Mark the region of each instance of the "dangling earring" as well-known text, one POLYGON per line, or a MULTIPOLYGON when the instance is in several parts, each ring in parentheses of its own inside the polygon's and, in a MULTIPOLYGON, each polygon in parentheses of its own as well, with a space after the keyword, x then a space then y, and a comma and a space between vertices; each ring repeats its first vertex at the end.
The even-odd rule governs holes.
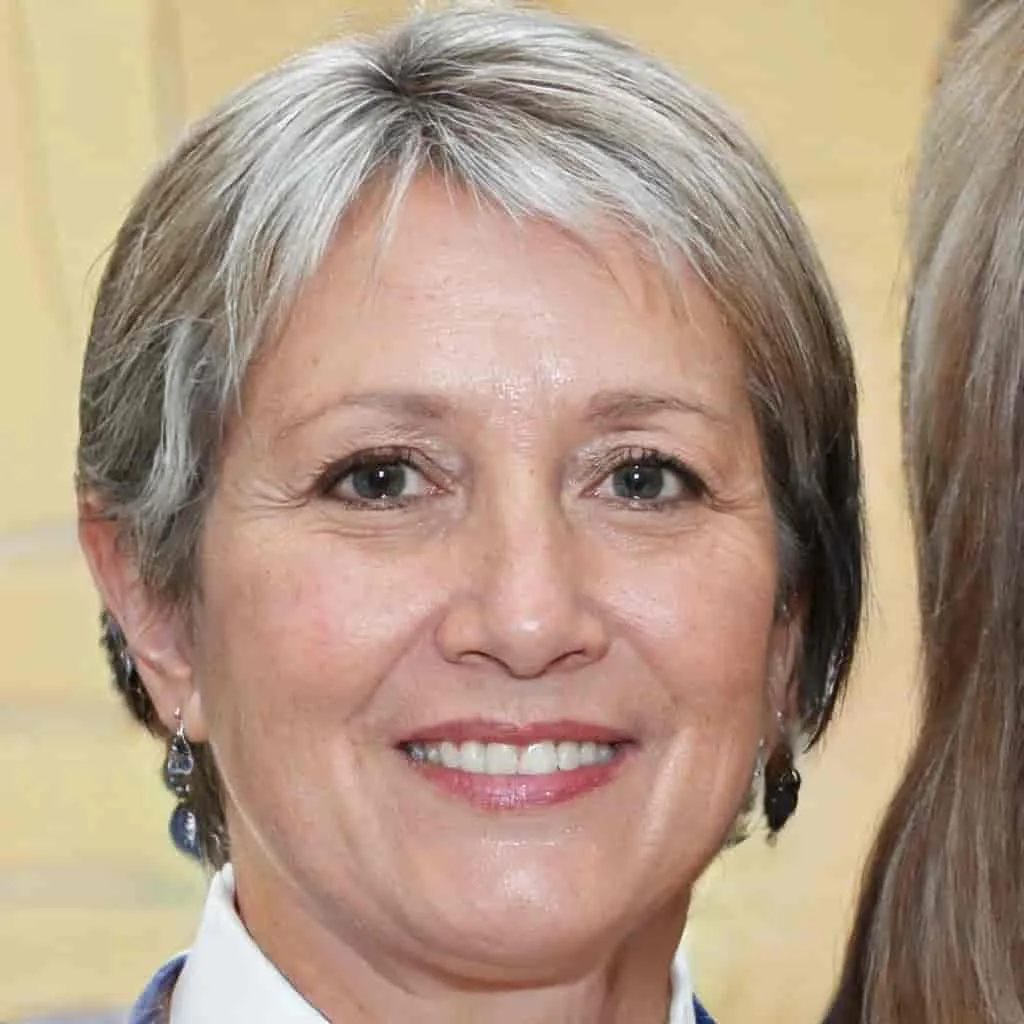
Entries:
POLYGON ((793 752, 787 740, 783 739, 770 754, 764 769, 764 784, 763 807, 772 839, 777 834, 796 810, 801 782, 801 776, 794 764, 793 752))
POLYGON ((166 786, 179 798, 169 821, 169 832, 172 842, 179 851, 198 860, 201 855, 199 844, 197 816, 188 801, 192 793, 192 777, 195 770, 195 758, 186 736, 180 708, 175 710, 176 730, 169 742, 164 768, 164 779, 166 786))

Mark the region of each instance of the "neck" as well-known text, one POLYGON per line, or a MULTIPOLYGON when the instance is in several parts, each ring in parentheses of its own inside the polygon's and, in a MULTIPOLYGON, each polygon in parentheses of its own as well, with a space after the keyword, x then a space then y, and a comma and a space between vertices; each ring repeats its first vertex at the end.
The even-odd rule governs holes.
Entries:
POLYGON ((284 887, 267 889, 264 878, 254 878, 236 863, 239 911, 251 936, 267 957, 301 995, 329 1021, 344 1021, 348 1024, 382 1024, 397 1020, 415 1020, 424 1024, 458 1024, 485 1020, 495 1024, 665 1024, 669 1014, 671 965, 685 921, 689 894, 682 896, 608 952, 588 958, 588 964, 568 963, 545 971, 543 976, 523 973, 512 978, 477 971, 471 964, 441 964, 416 958, 343 923, 331 921, 293 886, 279 878, 284 887))

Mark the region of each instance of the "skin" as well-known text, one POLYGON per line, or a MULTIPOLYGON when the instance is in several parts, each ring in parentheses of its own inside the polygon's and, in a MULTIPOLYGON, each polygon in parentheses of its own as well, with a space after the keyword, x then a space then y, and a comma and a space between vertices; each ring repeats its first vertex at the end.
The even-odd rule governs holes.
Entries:
POLYGON ((773 743, 793 656, 795 624, 778 620, 775 531, 739 346, 699 282, 687 276, 679 304, 622 239, 608 233, 598 254, 549 224, 513 222, 425 178, 412 185, 382 257, 370 205, 347 221, 283 331, 250 371, 242 414, 228 432, 201 543, 200 594, 189 624, 148 596, 110 530, 83 506, 82 538, 105 600, 118 617, 165 724, 181 705, 189 737, 212 742, 224 780, 240 911, 254 939, 301 993, 332 1021, 665 1021, 668 966, 685 920, 691 886, 721 846, 748 791, 760 740, 773 743), (564 804, 523 810, 483 811, 426 781, 395 744, 438 722, 477 717, 517 723, 571 719, 611 726, 632 737, 631 753, 608 784, 564 804), (392 461, 410 458, 401 501, 361 502, 336 462, 372 450, 392 461), (616 494, 616 468, 643 459, 657 500, 616 494), (646 451, 686 464, 683 475, 652 462, 646 451))

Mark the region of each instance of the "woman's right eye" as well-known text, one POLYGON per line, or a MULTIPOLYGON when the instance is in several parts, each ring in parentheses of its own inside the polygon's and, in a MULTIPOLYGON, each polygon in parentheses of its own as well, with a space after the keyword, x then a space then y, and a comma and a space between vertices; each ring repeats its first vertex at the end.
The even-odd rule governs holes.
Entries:
POLYGON ((383 508, 398 506, 408 500, 428 494, 433 489, 421 472, 405 459, 387 456, 376 458, 361 458, 356 462, 335 472, 329 484, 323 491, 326 495, 354 505, 383 508))

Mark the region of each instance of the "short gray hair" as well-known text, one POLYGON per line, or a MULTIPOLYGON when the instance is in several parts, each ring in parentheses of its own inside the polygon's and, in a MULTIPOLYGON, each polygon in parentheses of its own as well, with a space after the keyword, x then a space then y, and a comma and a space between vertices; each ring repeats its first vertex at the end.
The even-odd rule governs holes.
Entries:
POLYGON ((195 555, 206 502, 215 485, 220 440, 253 355, 285 317, 301 284, 315 270, 346 211, 372 186, 385 185, 385 211, 392 210, 415 175, 430 170, 517 218, 543 218, 585 238, 610 221, 677 281, 681 262, 697 272, 745 348, 749 380, 779 532, 784 598, 799 591, 805 619, 799 678, 800 725, 812 743, 825 725, 847 674, 858 630, 862 584, 862 524, 854 374, 844 327, 823 271, 792 203, 748 137, 713 98, 682 80, 669 66, 596 29, 537 10, 458 7, 413 16, 380 35, 338 41, 306 52, 243 87, 197 124, 147 182, 121 229, 100 287, 83 370, 78 481, 121 524, 147 585, 167 600, 187 601, 195 586, 195 555))

